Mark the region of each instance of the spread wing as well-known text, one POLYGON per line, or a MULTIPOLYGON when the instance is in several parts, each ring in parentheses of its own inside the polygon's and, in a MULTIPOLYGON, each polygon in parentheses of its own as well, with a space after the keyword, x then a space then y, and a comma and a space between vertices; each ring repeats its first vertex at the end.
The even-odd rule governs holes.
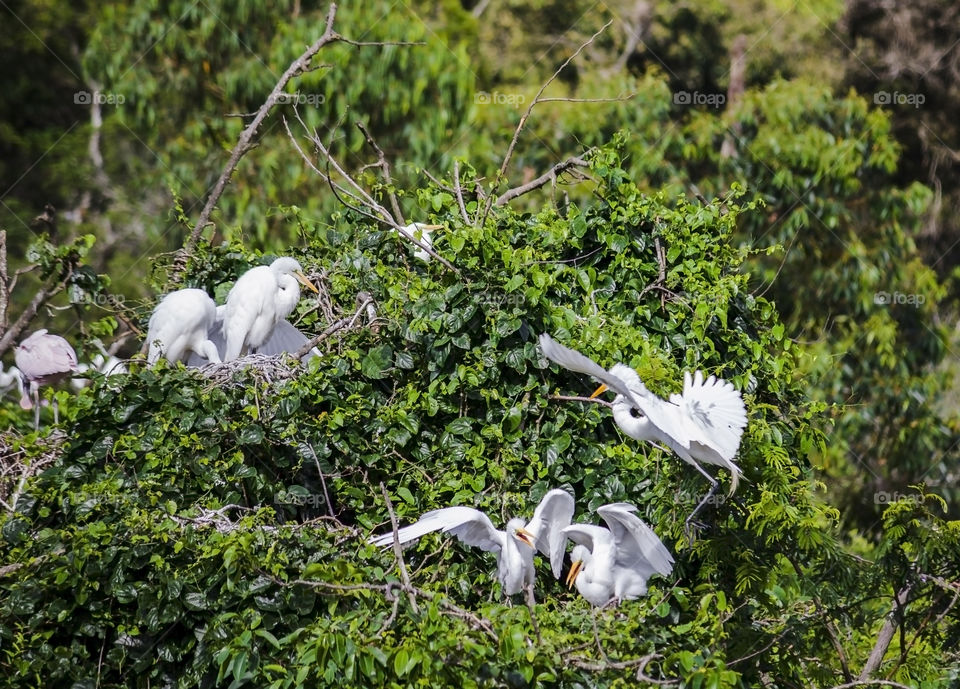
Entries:
POLYGON ((569 370, 589 375, 615 392, 628 398, 632 398, 633 394, 622 379, 605 370, 594 361, 577 351, 560 344, 547 334, 543 333, 539 337, 539 341, 543 354, 552 361, 569 370))
POLYGON ((722 459, 731 461, 738 451, 743 430, 747 423, 746 411, 740 393, 727 381, 711 376, 704 380, 702 371, 696 371, 693 377, 688 371, 684 375, 684 386, 682 395, 673 395, 672 399, 681 409, 691 437, 701 444, 717 452, 722 459))
POLYGON ((616 503, 601 506, 597 511, 608 525, 617 546, 616 565, 641 573, 647 578, 655 572, 667 576, 672 571, 674 560, 669 551, 651 528, 634 514, 636 507, 627 503, 616 503))
MULTIPOLYGON (((505 544, 506 534, 496 529, 488 517, 481 511, 465 506, 453 506, 432 511, 424 514, 416 523, 398 530, 397 535, 400 543, 405 543, 435 531, 439 531, 456 536, 463 543, 486 551, 499 552, 505 544)), ((394 535, 392 531, 369 539, 370 543, 379 547, 389 546, 393 543, 394 535)))
POLYGON ((570 525, 575 509, 574 498, 566 491, 559 489, 549 490, 538 505, 532 518, 525 528, 533 535, 536 547, 542 554, 550 558, 552 570, 557 579, 561 573, 567 536, 561 530, 570 525))
POLYGON ((598 548, 605 544, 612 545, 613 541, 611 533, 608 529, 594 524, 573 524, 561 530, 565 536, 575 543, 587 547, 592 553, 598 548))

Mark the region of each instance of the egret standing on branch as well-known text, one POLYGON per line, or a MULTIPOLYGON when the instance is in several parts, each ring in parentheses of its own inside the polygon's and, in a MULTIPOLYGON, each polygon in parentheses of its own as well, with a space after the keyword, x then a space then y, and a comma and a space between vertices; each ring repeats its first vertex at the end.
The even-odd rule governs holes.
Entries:
MULTIPOLYGON (((48 333, 46 329, 40 329, 21 342, 20 346, 15 349, 15 362, 24 377, 29 383, 29 393, 24 391, 19 405, 24 409, 35 408, 35 429, 39 428, 39 385, 56 382, 77 371, 77 356, 70 344, 62 337, 48 333)), ((58 422, 58 407, 55 399, 53 405, 55 425, 58 422)))
POLYGON ((730 383, 711 376, 704 381, 702 372, 697 371, 693 377, 685 371, 683 394, 672 394, 669 401, 656 396, 646 388, 636 371, 618 362, 607 372, 591 359, 572 349, 562 346, 545 333, 539 339, 542 351, 547 358, 570 370, 592 376, 602 384, 591 396, 597 396, 608 388, 618 393, 612 405, 614 420, 622 431, 634 439, 664 444, 699 471, 711 483, 711 488, 685 521, 688 531, 692 519, 714 494, 720 484, 698 464, 702 462, 726 468, 731 474, 731 496, 736 489, 742 472, 733 459, 738 451, 743 430, 747 422, 746 412, 740 393, 730 383))
MULTIPOLYGON (((534 575, 533 554, 535 549, 550 558, 553 573, 558 579, 562 568, 566 539, 562 531, 571 522, 575 507, 573 497, 564 490, 554 489, 548 491, 537 507, 531 520, 526 524, 522 518, 514 518, 508 521, 505 531, 497 530, 484 512, 465 506, 448 507, 426 513, 416 523, 398 530, 395 536, 401 544, 435 531, 453 534, 462 542, 489 552, 497 553, 498 577, 505 595, 512 595, 527 590, 528 599, 532 604, 534 575)), ((370 538, 369 542, 380 547, 392 545, 395 533, 391 532, 370 538)))
POLYGON ((180 289, 167 295, 157 304, 149 321, 147 341, 149 347, 148 362, 154 364, 163 356, 172 362, 186 361, 192 352, 212 363, 220 363, 221 359, 216 347, 209 337, 209 333, 216 319, 217 309, 215 302, 202 289, 180 289))
POLYGON ((615 503, 602 506, 597 511, 610 528, 589 524, 575 524, 562 529, 565 535, 577 544, 571 553, 572 565, 566 580, 568 586, 576 585, 579 592, 594 606, 601 607, 612 601, 631 600, 647 594, 647 579, 656 574, 669 576, 674 563, 673 557, 653 530, 635 514, 636 507, 627 503, 615 503))
POLYGON ((299 262, 289 256, 276 259, 270 266, 260 266, 250 269, 238 279, 229 293, 223 311, 223 331, 226 343, 223 361, 233 361, 245 350, 255 351, 268 340, 279 322, 286 318, 295 308, 300 298, 299 283, 318 294, 318 289, 306 278, 299 262))

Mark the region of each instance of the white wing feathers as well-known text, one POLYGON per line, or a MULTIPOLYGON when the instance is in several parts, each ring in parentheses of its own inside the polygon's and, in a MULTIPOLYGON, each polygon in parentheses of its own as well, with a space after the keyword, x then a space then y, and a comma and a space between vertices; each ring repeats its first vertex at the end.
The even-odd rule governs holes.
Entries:
POLYGON ((616 565, 644 573, 645 578, 657 573, 666 576, 672 571, 674 560, 670 553, 656 534, 647 524, 634 514, 636 507, 628 503, 615 503, 599 507, 597 511, 608 525, 617 545, 616 565))
MULTIPOLYGON (((436 531, 452 534, 465 544, 477 547, 485 551, 498 552, 503 548, 506 537, 505 533, 496 529, 488 517, 481 511, 465 506, 453 506, 425 513, 416 523, 398 530, 397 534, 400 543, 405 543, 419 538, 424 535, 436 531)), ((394 536, 393 531, 371 538, 367 541, 378 547, 390 546, 393 542, 394 536)))
POLYGON ((549 558, 554 576, 559 579, 562 570, 566 540, 566 535, 561 531, 571 523, 575 508, 574 498, 564 490, 552 489, 546 494, 537 507, 533 516, 525 528, 534 537, 536 549, 549 558))
POLYGON ((605 370, 595 362, 579 352, 559 344, 545 332, 538 337, 543 354, 549 359, 569 370, 589 375, 598 381, 607 385, 611 390, 628 398, 633 398, 633 393, 620 378, 605 370))
POLYGON ((694 432, 691 437, 695 439, 704 439, 726 461, 732 460, 738 450, 743 430, 747 423, 746 411, 740 393, 729 382, 710 376, 704 381, 702 372, 697 371, 692 378, 689 372, 685 372, 683 394, 671 396, 671 400, 680 407, 694 432))

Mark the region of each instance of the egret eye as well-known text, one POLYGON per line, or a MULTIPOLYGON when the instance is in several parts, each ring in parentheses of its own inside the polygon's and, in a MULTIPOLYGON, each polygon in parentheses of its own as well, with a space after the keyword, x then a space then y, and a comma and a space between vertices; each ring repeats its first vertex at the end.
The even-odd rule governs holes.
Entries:
POLYGON ((630 410, 630 414, 633 418, 640 419, 644 417, 644 415, 636 408, 631 406, 630 410))

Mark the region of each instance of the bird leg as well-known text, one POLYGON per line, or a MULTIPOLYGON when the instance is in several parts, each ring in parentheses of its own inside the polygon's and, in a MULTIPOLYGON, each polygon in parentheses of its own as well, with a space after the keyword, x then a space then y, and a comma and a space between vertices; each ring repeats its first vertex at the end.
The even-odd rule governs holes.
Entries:
POLYGON ((529 583, 524 585, 525 598, 530 614, 532 626, 540 647, 543 643, 535 611, 535 602, 533 588, 533 584, 529 583))
POLYGON ((691 525, 694 517, 712 498, 720 484, 712 477, 698 464, 694 463, 694 465, 709 481, 711 485, 710 489, 696 507, 690 514, 685 521, 685 534, 690 541, 691 539, 691 525))

